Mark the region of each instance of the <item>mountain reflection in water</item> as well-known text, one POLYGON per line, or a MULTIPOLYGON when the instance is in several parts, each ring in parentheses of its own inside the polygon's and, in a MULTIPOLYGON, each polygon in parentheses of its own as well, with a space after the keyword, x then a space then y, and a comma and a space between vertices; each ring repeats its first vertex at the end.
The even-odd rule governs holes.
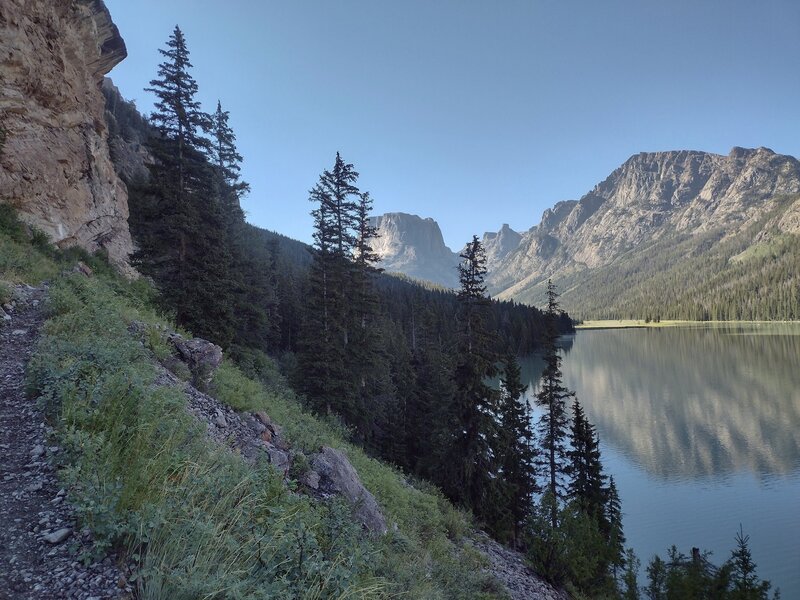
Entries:
MULTIPOLYGON (((748 324, 649 329, 588 330, 564 338, 564 382, 575 391, 598 430, 605 447, 610 445, 652 475, 664 480, 715 477, 746 471, 762 476, 788 474, 800 468, 800 324, 748 324)), ((522 359, 523 376, 531 385, 528 392, 531 399, 543 367, 540 358, 533 356, 522 359)))
MULTIPOLYGON (((800 598, 800 430, 800 324, 734 324, 678 328, 581 331, 564 339, 564 383, 576 392, 599 433, 606 472, 614 475, 621 495, 626 537, 645 565, 656 552, 663 556, 671 543, 687 554, 693 545, 712 551, 717 563, 728 558, 740 525, 751 535, 751 547, 760 575, 782 589, 784 598, 800 598)), ((527 394, 531 400, 544 365, 537 356, 521 360, 524 380, 531 383, 527 394)))

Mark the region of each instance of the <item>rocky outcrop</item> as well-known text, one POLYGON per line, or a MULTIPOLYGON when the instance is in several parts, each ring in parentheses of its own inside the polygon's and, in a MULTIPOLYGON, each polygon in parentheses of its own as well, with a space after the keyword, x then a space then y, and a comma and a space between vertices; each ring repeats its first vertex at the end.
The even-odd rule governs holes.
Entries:
POLYGON ((503 584, 511 600, 569 600, 569 595, 564 591, 555 588, 534 573, 527 564, 527 559, 523 553, 511 549, 496 542, 483 532, 477 531, 468 542, 486 556, 488 563, 487 571, 503 584))
POLYGON ((125 269, 132 245, 127 223, 128 213, 126 188, 116 174, 110 159, 104 117, 104 100, 99 88, 105 74, 126 57, 125 45, 102 0, 4 0, 0 5, 0 202, 14 205, 22 219, 42 230, 60 247, 78 245, 90 251, 105 248, 113 262, 125 269))
POLYGON ((374 249, 381 260, 380 265, 385 271, 402 273, 414 278, 432 282, 448 287, 458 287, 458 276, 457 267, 460 257, 445 245, 439 225, 432 219, 404 213, 388 213, 371 219, 373 226, 377 227, 379 236, 374 244, 374 249))
POLYGON ((105 77, 101 88, 105 101, 105 120, 109 130, 108 140, 112 162, 118 175, 126 184, 149 179, 149 171, 148 166, 152 164, 154 159, 147 147, 146 142, 151 133, 151 128, 132 102, 125 100, 118 89, 110 78, 105 77))
POLYGON ((323 447, 320 452, 312 457, 311 464, 311 476, 306 476, 306 481, 313 487, 327 493, 340 495, 347 499, 354 507, 354 517, 371 533, 382 534, 387 532, 387 526, 384 518, 373 495, 363 486, 355 469, 342 451, 328 447, 323 447))
POLYGON ((221 365, 223 357, 221 346, 200 338, 185 339, 178 334, 171 334, 168 339, 174 346, 179 356, 186 364, 192 374, 194 385, 204 389, 209 385, 217 368, 221 365))

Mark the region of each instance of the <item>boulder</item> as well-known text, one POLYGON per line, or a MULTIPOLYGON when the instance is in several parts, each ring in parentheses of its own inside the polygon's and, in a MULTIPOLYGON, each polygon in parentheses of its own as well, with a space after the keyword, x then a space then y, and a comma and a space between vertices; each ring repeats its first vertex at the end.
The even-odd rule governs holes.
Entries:
POLYGON ((290 464, 289 454, 271 444, 267 443, 265 446, 270 462, 278 472, 285 476, 289 470, 290 464))
POLYGON ((354 516, 370 533, 383 535, 387 530, 386 522, 373 495, 363 486, 355 469, 342 451, 328 447, 323 447, 320 452, 312 457, 311 464, 311 473, 305 477, 314 482, 318 481, 318 488, 324 492, 339 494, 347 499, 354 506, 354 516))
POLYGON ((194 338, 187 340, 177 334, 171 334, 169 338, 181 358, 187 365, 193 376, 194 384, 198 387, 204 388, 210 383, 214 373, 221 363, 223 358, 222 347, 200 338, 194 338))

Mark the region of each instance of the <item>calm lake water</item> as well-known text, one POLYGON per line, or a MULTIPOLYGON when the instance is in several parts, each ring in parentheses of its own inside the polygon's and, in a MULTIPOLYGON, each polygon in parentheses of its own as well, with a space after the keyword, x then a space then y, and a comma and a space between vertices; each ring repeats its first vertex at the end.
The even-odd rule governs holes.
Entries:
MULTIPOLYGON (((644 566, 656 552, 664 557, 670 544, 689 556, 693 545, 713 552, 712 561, 720 564, 729 557, 740 524, 751 539, 749 543, 761 577, 781 588, 783 600, 800 599, 800 324, 739 324, 673 328, 582 331, 563 339, 565 384, 576 393, 599 432, 605 470, 615 477, 623 505, 625 534, 644 566)), ((543 366, 537 357, 527 357, 522 364, 530 398, 543 366)))

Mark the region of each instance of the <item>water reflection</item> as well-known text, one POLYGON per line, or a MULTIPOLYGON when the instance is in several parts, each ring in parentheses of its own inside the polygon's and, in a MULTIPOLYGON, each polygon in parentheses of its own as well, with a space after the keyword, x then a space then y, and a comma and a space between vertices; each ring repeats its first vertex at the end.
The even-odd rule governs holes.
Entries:
MULTIPOLYGON (((748 325, 658 329, 582 331, 572 338, 565 338, 567 355, 563 365, 566 384, 576 391, 600 433, 603 444, 614 448, 649 474, 663 480, 715 478, 718 482, 735 473, 750 472, 766 480, 800 470, 800 324, 748 325)), ((537 357, 522 359, 523 377, 535 386, 543 367, 537 357)))

